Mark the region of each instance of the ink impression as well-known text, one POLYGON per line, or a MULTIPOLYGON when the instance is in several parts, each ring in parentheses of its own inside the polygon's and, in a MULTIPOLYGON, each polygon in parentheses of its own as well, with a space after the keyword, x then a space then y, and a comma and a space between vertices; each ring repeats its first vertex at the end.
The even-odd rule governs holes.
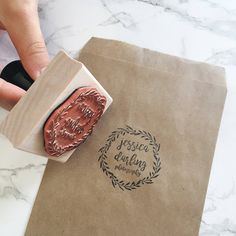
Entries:
POLYGON ((152 184, 159 175, 161 168, 161 162, 159 154, 160 148, 160 144, 158 144, 155 137, 148 132, 144 130, 137 130, 127 125, 126 127, 115 130, 109 135, 104 146, 101 148, 99 150, 100 155, 98 160, 100 164, 100 167, 105 174, 111 181, 114 188, 118 188, 122 190, 133 190, 138 188, 146 184, 152 184))
POLYGON ((94 127, 103 113, 105 107, 106 101, 106 97, 101 95, 95 88, 84 87, 78 89, 61 105, 52 113, 46 122, 44 128, 44 139, 45 149, 48 154, 52 156, 58 157, 64 153, 73 149, 77 147, 86 140, 87 137, 91 134, 94 127))

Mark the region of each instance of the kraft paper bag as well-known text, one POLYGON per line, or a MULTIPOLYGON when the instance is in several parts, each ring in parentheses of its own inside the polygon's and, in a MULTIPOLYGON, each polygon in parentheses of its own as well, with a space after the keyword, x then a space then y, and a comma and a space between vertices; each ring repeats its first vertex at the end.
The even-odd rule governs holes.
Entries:
POLYGON ((65 164, 49 161, 27 228, 26 235, 53 236, 59 235, 104 236, 108 235, 123 236, 190 236, 198 234, 211 166, 226 95, 226 88, 224 70, 218 67, 182 59, 141 48, 120 42, 111 40, 92 38, 81 51, 79 60, 83 62, 114 99, 112 105, 97 125, 93 133, 85 143, 79 147, 70 160, 65 164))

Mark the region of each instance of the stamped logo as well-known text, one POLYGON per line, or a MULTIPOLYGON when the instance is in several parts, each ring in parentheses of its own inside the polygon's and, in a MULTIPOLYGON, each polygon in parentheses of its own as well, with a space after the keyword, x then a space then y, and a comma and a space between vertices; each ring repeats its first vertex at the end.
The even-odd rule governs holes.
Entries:
POLYGON ((101 148, 99 150, 100 155, 98 160, 100 164, 100 167, 102 170, 111 181, 114 188, 117 187, 122 190, 133 190, 138 188, 146 184, 152 184, 155 178, 157 178, 161 169, 161 163, 159 154, 160 148, 160 144, 157 143, 156 138, 149 133, 143 130, 136 130, 129 126, 124 127, 126 128, 119 128, 111 133, 107 139, 105 145, 101 148))
POLYGON ((106 101, 106 97, 99 94, 99 92, 94 88, 85 87, 76 90, 62 105, 52 113, 45 124, 44 129, 44 134, 45 150, 49 155, 58 157, 67 151, 71 150, 75 148, 85 141, 87 137, 91 134, 94 127, 103 113, 105 107, 106 101))

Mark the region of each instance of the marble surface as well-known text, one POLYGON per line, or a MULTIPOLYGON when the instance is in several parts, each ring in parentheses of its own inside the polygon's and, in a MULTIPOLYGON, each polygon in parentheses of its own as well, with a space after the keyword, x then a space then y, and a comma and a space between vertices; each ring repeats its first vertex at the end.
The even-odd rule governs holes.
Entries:
MULTIPOLYGON (((236 80, 235 76, 236 70, 236 0, 121 0, 42 0, 39 4, 39 11, 42 29, 51 58, 61 49, 67 50, 71 56, 77 56, 79 50, 91 36, 96 36, 121 40, 158 51, 187 58, 219 65, 226 68, 227 77, 228 93, 216 148, 200 231, 200 236, 223 236, 236 235, 236 160, 235 156, 236 132, 236 80)), ((0 136, 0 235, 11 236, 23 235, 43 174, 46 164, 46 159, 13 149, 11 145, 4 137, 0 136)), ((0 37, 0 67, 17 58, 17 54, 6 33, 0 37)), ((6 115, 6 111, 0 110, 0 120, 6 115)))

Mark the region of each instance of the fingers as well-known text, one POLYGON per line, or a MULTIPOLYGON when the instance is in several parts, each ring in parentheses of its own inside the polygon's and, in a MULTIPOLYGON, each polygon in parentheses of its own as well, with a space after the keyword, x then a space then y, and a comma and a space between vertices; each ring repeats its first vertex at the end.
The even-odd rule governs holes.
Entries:
POLYGON ((6 109, 7 110, 11 110, 12 108, 20 99, 26 92, 22 89, 12 84, 7 82, 4 80, 0 78, 0 106, 6 109))
POLYGON ((43 37, 41 32, 39 20, 37 11, 37 7, 30 7, 29 9, 25 8, 25 9, 18 12, 14 12, 10 17, 5 19, 4 25, 9 34, 12 41, 21 59, 22 63, 24 67, 28 73, 32 78, 32 79, 36 79, 40 74, 42 70, 48 65, 49 61, 48 54, 43 37))
MULTIPOLYGON (((32 79, 36 79, 40 74, 40 72, 49 64, 49 59, 47 51, 43 37, 41 32, 37 9, 37 1, 31 0, 24 0, 20 1, 5 1, 4 4, 1 4, 0 13, 0 29, 4 29, 8 32, 11 39, 19 55, 23 65, 26 70, 32 79)), ((0 106, 4 107, 5 109, 10 110, 19 100, 26 92, 22 89, 1 79, 0 80, 0 106)))

